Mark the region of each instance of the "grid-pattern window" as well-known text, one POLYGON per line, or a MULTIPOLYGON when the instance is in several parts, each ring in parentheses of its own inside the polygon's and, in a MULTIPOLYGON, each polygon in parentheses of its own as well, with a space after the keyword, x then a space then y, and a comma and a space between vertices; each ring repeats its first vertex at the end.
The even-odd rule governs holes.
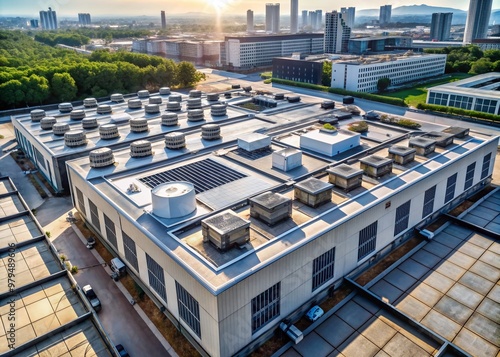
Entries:
POLYGON ((410 213, 411 200, 399 206, 396 210, 395 226, 394 231, 394 236, 398 235, 400 233, 406 229, 408 228, 409 219, 410 213))
POLYGON ((375 222, 366 227, 359 232, 358 258, 358 262, 359 261, 370 254, 375 251, 376 245, 377 230, 378 226, 378 221, 375 222))
POLYGON ((75 192, 76 192, 78 208, 79 208, 80 212, 86 215, 86 213, 84 201, 84 197, 82 191, 76 187, 75 188, 75 192))
POLYGON ((424 198, 422 217, 423 218, 427 216, 433 212, 434 208, 434 202, 436 190, 436 186, 434 186, 425 191, 424 198))
POLYGON ((158 293, 160 297, 162 297, 165 302, 167 301, 165 284, 164 273, 163 268, 152 258, 146 253, 147 266, 148 270, 149 285, 158 293))
POLYGON ((108 241, 116 248, 117 248, 117 241, 114 222, 105 214, 104 213, 105 228, 106 236, 108 241))
POLYGON ((36 160, 40 166, 42 166, 45 170, 46 168, 45 160, 43 156, 37 148, 33 147, 35 152, 36 160))
POLYGON ((465 182, 464 186, 464 190, 466 190, 472 186, 474 178, 474 175, 476 163, 474 161, 472 164, 468 165, 466 172, 465 182))
POLYGON ((496 107, 498 102, 495 100, 477 98, 475 104, 475 110, 477 111, 484 112, 492 114, 495 114, 496 107))
POLYGON ((449 95, 447 94, 441 93, 431 92, 429 96, 429 104, 433 104, 446 106, 447 104, 448 99, 449 95))
POLYGON ((487 177, 489 173, 491 158, 491 152, 484 156, 481 174, 481 180, 487 177))
POLYGON ((449 104, 448 106, 453 107, 455 107, 469 110, 472 109, 472 105, 473 99, 472 97, 457 95, 450 95, 450 99, 449 104))
POLYGON ((455 194, 456 183, 457 177, 457 173, 454 174, 447 179, 447 183, 445 197, 445 203, 449 202, 450 201, 454 198, 455 194))
POLYGON ((269 322, 276 317, 280 315, 280 307, 281 283, 279 282, 268 289, 252 299, 251 303, 252 315, 252 333, 254 333, 264 326, 269 322))
POLYGON ((178 304, 179 315, 188 325, 195 332, 197 336, 201 338, 201 331, 200 320, 199 305, 197 301, 176 281, 176 289, 178 304))
POLYGON ((100 231, 100 223, 97 206, 89 199, 89 204, 91 217, 91 221, 95 228, 100 231))
POLYGON ((313 268, 312 291, 313 291, 324 284, 326 282, 334 277, 335 253, 335 247, 313 260, 313 268))
POLYGON ((124 246, 125 257, 130 264, 134 267, 136 271, 139 271, 137 257, 136 249, 136 245, 134 241, 124 232, 122 231, 123 242, 124 246))

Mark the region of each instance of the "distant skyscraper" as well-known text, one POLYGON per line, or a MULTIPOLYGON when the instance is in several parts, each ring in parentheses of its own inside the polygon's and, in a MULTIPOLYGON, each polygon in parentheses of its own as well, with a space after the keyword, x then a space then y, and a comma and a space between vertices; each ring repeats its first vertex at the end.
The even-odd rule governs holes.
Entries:
POLYGON ((320 30, 322 26, 323 20, 322 22, 323 17, 322 14, 322 10, 316 10, 316 25, 315 30, 320 30))
POLYGON ((298 11, 299 13, 298 6, 298 0, 291 0, 290 15, 290 33, 297 33, 298 31, 298 11))
POLYGON ((430 36, 431 40, 443 41, 447 41, 449 39, 453 13, 433 13, 432 18, 430 36))
POLYGON ((40 11, 40 21, 43 29, 52 30, 58 29, 56 12, 52 10, 50 6, 47 11, 40 11))
POLYGON ((347 52, 348 48, 348 44, 351 33, 351 29, 346 24, 342 17, 342 14, 336 11, 331 12, 327 12, 325 16, 325 24, 324 43, 325 53, 336 53, 347 52))
POLYGON ((30 22, 30 27, 33 28, 38 28, 39 26, 39 20, 35 19, 31 19, 30 22))
POLYGON ((166 29, 166 16, 165 11, 161 11, 161 25, 162 29, 166 29))
POLYGON ((492 5, 492 0, 471 0, 469 6, 466 25, 464 35, 463 43, 471 43, 475 39, 486 38, 487 34, 489 20, 491 15, 492 5))
POLYGON ((79 13, 78 16, 79 21, 79 25, 82 26, 90 25, 91 23, 91 17, 89 13, 79 13))
POLYGON ((340 12, 342 13, 343 18, 347 25, 347 26, 351 27, 351 30, 354 26, 355 20, 355 7, 351 7, 345 8, 347 7, 342 7, 340 12))
POLYGON ((384 6, 380 6, 380 12, 379 19, 379 23, 382 24, 390 23, 391 19, 392 9, 392 5, 382 5, 384 6))
POLYGON ((308 16, 308 23, 311 28, 312 31, 315 31, 317 27, 316 12, 314 11, 309 11, 308 16))
POLYGON ((266 6, 266 32, 277 33, 279 32, 280 26, 280 4, 278 3, 267 3, 266 6))
POLYGON ((247 32, 254 32, 254 13, 251 9, 247 10, 247 32))
POLYGON ((302 13, 302 28, 306 27, 307 25, 308 27, 308 12, 307 10, 303 10, 302 13))

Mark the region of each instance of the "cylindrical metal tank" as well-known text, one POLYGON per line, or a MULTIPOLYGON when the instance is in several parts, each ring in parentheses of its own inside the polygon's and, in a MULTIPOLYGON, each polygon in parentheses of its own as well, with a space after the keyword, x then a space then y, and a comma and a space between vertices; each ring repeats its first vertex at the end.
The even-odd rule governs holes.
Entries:
POLYGON ((176 181, 163 184, 156 187, 151 191, 152 197, 153 214, 160 217, 169 219, 187 216, 196 210, 196 204, 195 189, 192 183, 181 181, 176 181))

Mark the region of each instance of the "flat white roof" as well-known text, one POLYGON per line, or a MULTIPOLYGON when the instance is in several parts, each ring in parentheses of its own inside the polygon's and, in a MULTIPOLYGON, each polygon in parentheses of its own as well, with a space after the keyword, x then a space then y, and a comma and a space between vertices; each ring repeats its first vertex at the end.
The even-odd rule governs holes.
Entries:
POLYGON ((492 72, 475 76, 461 80, 444 84, 429 88, 429 91, 434 92, 442 92, 451 94, 475 96, 476 97, 483 97, 498 100, 500 100, 500 72, 492 72))

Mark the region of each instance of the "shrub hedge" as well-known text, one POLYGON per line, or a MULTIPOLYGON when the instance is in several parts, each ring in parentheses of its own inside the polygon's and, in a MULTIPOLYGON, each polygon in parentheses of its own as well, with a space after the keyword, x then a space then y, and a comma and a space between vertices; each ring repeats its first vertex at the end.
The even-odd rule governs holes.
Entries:
POLYGON ((368 131, 368 125, 366 121, 358 121, 350 124, 348 128, 349 130, 354 132, 363 133, 368 131))
POLYGON ((437 105, 431 104, 421 103, 417 105, 417 109, 425 110, 429 110, 446 113, 458 115, 467 116, 475 118, 485 119, 495 121, 500 121, 500 115, 495 115, 493 114, 476 111, 459 108, 451 107, 437 105))

